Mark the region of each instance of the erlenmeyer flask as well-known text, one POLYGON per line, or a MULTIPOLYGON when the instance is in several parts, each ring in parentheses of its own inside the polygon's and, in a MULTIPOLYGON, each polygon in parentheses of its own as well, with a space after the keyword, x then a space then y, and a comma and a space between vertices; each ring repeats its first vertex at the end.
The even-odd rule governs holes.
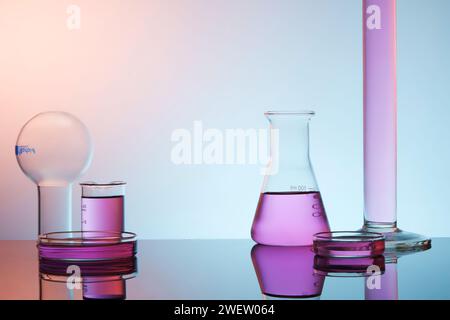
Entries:
POLYGON ((300 112, 269 112, 265 113, 270 123, 270 160, 265 177, 251 232, 252 239, 259 244, 281 246, 302 246, 313 245, 313 235, 320 232, 329 232, 330 230, 320 192, 316 182, 309 155, 309 122, 315 112, 309 111, 300 112))

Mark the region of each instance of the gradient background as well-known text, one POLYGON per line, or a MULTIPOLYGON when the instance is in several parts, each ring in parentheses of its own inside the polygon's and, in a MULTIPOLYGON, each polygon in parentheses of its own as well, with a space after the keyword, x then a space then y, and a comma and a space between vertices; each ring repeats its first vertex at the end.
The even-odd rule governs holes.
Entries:
MULTIPOLYGON (((35 185, 21 173, 14 155, 15 141, 22 125, 35 114, 47 110, 66 110, 79 117, 90 128, 95 144, 94 160, 89 170, 80 180, 124 180, 129 183, 127 191, 127 229, 138 233, 141 238, 247 238, 262 181, 258 166, 175 166, 170 159, 172 131, 179 128, 191 129, 195 120, 201 120, 206 128, 267 128, 262 113, 268 109, 314 109, 318 114, 311 126, 312 160, 333 230, 361 227, 363 217, 362 164, 362 63, 361 0, 162 0, 158 1, 80 0, 0 0, 0 198, 0 239, 34 239, 37 231, 37 194, 35 185), (81 30, 71 31, 66 27, 67 6, 72 3, 81 7, 81 30)), ((399 188, 398 216, 402 228, 435 236, 450 236, 450 217, 445 202, 449 189, 450 174, 449 127, 450 40, 449 29, 450 0, 398 0, 399 188)), ((79 213, 79 186, 74 186, 74 212, 79 213)))

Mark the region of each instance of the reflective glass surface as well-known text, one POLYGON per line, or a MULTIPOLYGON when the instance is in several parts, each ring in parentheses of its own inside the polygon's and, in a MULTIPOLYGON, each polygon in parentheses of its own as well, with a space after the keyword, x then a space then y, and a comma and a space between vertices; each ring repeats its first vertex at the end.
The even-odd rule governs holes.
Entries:
MULTIPOLYGON (((0 272, 1 276, 0 299, 70 299, 105 298, 148 299, 249 299, 300 298, 317 299, 450 299, 450 257, 448 253, 450 238, 435 238, 431 250, 399 257, 392 256, 379 259, 374 263, 369 261, 368 266, 379 265, 381 273, 380 278, 368 278, 356 273, 329 273, 314 269, 315 264, 323 265, 324 261, 314 261, 315 256, 304 250, 277 250, 272 248, 258 247, 250 240, 138 240, 137 273, 132 274, 132 266, 125 264, 116 269, 110 265, 103 268, 89 266, 89 272, 80 286, 70 278, 75 269, 59 271, 51 265, 40 266, 35 241, 0 241, 0 272), (74 287, 69 290, 68 283, 74 287)), ((335 261, 331 263, 325 262, 326 266, 336 268, 346 267, 349 261, 335 261)), ((367 261, 357 261, 359 269, 367 261)))

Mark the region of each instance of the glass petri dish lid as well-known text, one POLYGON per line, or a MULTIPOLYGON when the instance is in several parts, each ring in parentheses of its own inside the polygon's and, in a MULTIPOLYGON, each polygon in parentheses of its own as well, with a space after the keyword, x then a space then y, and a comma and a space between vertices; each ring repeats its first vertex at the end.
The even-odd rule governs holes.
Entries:
POLYGON ((338 232, 327 232, 315 234, 313 238, 313 246, 315 254, 319 256, 331 258, 360 258, 375 257, 383 255, 385 248, 385 236, 379 233, 352 231, 340 231, 338 232))
POLYGON ((97 231, 78 231, 74 232, 55 232, 46 234, 39 236, 38 246, 39 256, 40 259, 73 261, 99 261, 123 259, 135 256, 137 252, 137 247, 136 234, 129 232, 97 231))

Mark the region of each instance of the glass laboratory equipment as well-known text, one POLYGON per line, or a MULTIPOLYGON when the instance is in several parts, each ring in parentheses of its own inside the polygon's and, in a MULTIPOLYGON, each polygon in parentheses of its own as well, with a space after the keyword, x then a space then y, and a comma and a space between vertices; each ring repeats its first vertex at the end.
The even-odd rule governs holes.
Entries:
POLYGON ((419 250, 431 248, 431 240, 426 237, 398 229, 397 224, 397 90, 396 67, 396 0, 363 0, 364 70, 364 224, 363 231, 380 232, 386 236, 386 249, 405 250, 419 250))
POLYGON ((355 258, 376 257, 384 254, 385 248, 385 239, 384 235, 378 233, 358 232, 328 232, 324 233, 321 233, 314 235, 313 244, 314 252, 318 255, 323 257, 342 258, 355 258))
POLYGON ((270 124, 270 159, 256 211, 251 231, 251 235, 254 241, 260 244, 282 246, 307 246, 313 244, 313 234, 330 231, 329 225, 323 204, 321 196, 311 164, 309 153, 309 122, 315 112, 309 111, 301 111, 299 112, 270 112, 264 113, 270 124))
POLYGON ((133 257, 113 261, 78 261, 75 265, 73 261, 39 259, 39 273, 40 277, 39 294, 40 300, 81 300, 126 299, 126 281, 137 276, 137 258, 133 257))
POLYGON ((111 261, 124 259, 135 256, 137 252, 137 245, 136 234, 129 232, 99 231, 75 231, 73 232, 60 232, 48 233, 39 236, 39 241, 38 250, 40 259, 59 261, 86 262, 99 260, 104 261, 111 261))
POLYGON ((311 247, 285 247, 275 246, 255 245, 251 252, 252 261, 256 272, 261 291, 265 297, 291 299, 296 299, 319 298, 322 293, 325 276, 314 273, 314 254, 311 247))
POLYGON ((91 161, 93 148, 88 130, 84 124, 74 116, 65 112, 52 111, 38 114, 26 123, 21 130, 16 143, 15 152, 18 163, 23 172, 38 186, 39 204, 39 217, 38 234, 44 234, 52 232, 72 230, 71 225, 72 213, 71 190, 71 183, 88 169, 91 161))
POLYGON ((124 232, 124 200, 126 183, 121 181, 114 181, 116 182, 106 183, 85 182, 80 184, 82 188, 81 211, 81 225, 82 231, 107 231, 124 232))

